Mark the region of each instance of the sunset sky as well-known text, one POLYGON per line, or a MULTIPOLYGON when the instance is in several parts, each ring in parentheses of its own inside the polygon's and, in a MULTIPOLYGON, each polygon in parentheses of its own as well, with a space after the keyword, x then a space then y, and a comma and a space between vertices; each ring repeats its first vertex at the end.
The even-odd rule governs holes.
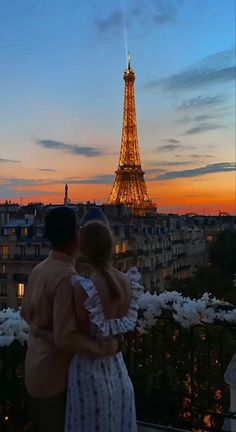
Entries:
POLYGON ((118 163, 121 138, 124 90, 123 72, 126 66, 126 45, 132 56, 132 65, 136 75, 136 103, 140 151, 149 193, 160 212, 191 212, 207 214, 222 211, 235 213, 235 125, 234 121, 235 85, 235 4, 234 0, 17 0, 0 1, 0 201, 10 200, 25 203, 35 200, 47 203, 62 203, 65 183, 69 183, 69 192, 72 202, 95 200, 99 203, 107 201, 118 163))

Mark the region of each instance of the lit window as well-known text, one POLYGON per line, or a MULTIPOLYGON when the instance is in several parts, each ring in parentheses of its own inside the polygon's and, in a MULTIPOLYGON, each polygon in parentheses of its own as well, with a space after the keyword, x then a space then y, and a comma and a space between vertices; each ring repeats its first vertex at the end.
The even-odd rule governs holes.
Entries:
POLYGON ((127 252, 128 248, 128 247, 127 243, 123 243, 122 246, 122 252, 125 253, 127 252))
POLYGON ((115 250, 116 254, 119 254, 120 252, 120 245, 118 244, 116 244, 115 250))
POLYGON ((22 236, 28 236, 28 228, 26 227, 24 228, 22 228, 22 236))
POLYGON ((17 288, 17 294, 18 298, 23 298, 25 293, 25 284, 23 283, 18 283, 17 288))
POLYGON ((0 252, 1 258, 6 259, 9 257, 9 249, 8 245, 4 245, 0 247, 0 252))

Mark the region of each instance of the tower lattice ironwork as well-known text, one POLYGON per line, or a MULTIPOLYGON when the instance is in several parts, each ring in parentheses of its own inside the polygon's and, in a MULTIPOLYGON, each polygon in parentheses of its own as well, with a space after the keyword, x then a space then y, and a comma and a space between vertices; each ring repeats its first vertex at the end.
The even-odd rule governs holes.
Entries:
POLYGON ((128 66, 124 73, 125 89, 123 123, 121 148, 118 168, 116 172, 116 176, 108 202, 111 205, 125 204, 133 209, 133 213, 137 215, 145 215, 156 212, 156 207, 148 196, 147 187, 144 178, 144 172, 142 169, 138 141, 135 100, 135 90, 134 88, 135 74, 131 66, 130 56, 129 54, 128 66))

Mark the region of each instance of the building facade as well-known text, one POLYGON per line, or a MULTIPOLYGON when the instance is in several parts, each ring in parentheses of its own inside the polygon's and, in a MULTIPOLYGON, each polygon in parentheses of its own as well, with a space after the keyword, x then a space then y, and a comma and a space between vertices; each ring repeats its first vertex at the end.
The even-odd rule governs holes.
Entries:
MULTIPOLYGON (((203 228, 191 218, 176 216, 161 215, 141 217, 134 216, 129 208, 122 206, 101 206, 108 219, 114 236, 114 260, 116 267, 125 272, 132 266, 136 266, 140 271, 145 289, 151 292, 162 292, 167 287, 169 279, 176 278, 185 278, 193 275, 196 267, 207 264, 207 239, 203 228)), ((49 245, 44 236, 44 215, 53 207, 41 206, 37 208, 1 205, 0 210, 0 309, 8 307, 16 308, 20 306, 26 290, 29 273, 35 265, 47 257, 49 250, 49 245)), ((77 263, 77 269, 82 275, 88 276, 92 273, 89 264, 80 256, 77 263)), ((88 206, 82 204, 74 207, 79 220, 88 206)), ((209 236, 209 228, 206 235, 209 236)))

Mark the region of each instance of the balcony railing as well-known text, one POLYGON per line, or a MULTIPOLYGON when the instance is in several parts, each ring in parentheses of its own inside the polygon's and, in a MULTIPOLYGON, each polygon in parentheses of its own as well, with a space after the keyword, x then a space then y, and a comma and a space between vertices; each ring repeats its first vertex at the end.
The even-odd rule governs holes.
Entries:
MULTIPOLYGON (((229 389, 224 380, 224 373, 236 349, 236 325, 220 323, 193 326, 187 329, 182 327, 172 319, 163 317, 159 319, 157 324, 150 333, 142 335, 136 333, 128 334, 124 355, 128 370, 135 389, 137 416, 140 423, 139 432, 164 431, 202 431, 221 432, 226 417, 233 418, 228 412, 230 402, 229 389)), ((9 347, 0 348, 0 432, 20 432, 25 431, 32 432, 31 422, 32 412, 24 388, 23 366, 25 353, 25 347, 14 341, 9 347)), ((223 431, 231 431, 225 427, 223 431)))

